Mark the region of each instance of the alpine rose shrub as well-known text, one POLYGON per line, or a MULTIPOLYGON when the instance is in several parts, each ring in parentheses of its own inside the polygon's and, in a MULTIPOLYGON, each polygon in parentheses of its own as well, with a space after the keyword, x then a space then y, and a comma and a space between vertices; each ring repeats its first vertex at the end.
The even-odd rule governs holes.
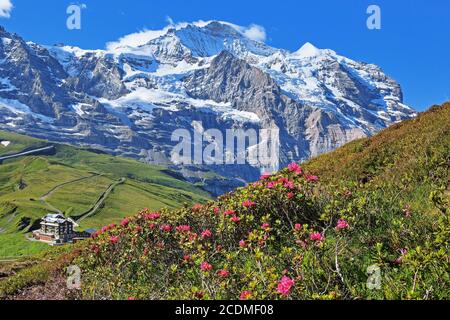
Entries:
MULTIPOLYGON (((97 232, 94 239, 85 242, 85 248, 74 262, 83 269, 83 286, 81 296, 86 299, 167 299, 183 300, 198 299, 321 299, 448 299, 450 295, 450 280, 448 272, 450 221, 446 196, 448 173, 444 147, 436 157, 432 150, 422 150, 427 157, 421 162, 427 169, 417 172, 414 162, 409 163, 407 157, 396 158, 388 152, 382 153, 367 151, 368 140, 354 141, 353 150, 364 150, 362 166, 346 167, 347 176, 355 176, 354 180, 342 179, 334 166, 326 175, 337 175, 333 181, 325 175, 316 176, 332 159, 322 162, 319 167, 306 163, 303 168, 294 162, 277 174, 263 174, 260 180, 208 203, 173 210, 163 209, 156 212, 144 211, 119 223, 119 227, 108 225, 97 232), (381 269, 383 279, 380 290, 372 290, 366 286, 373 266, 381 269), (412 166, 406 172, 397 172, 397 160, 412 166), (389 169, 377 178, 378 165, 384 161, 389 169), (413 201, 417 190, 426 197, 421 202, 413 201), (433 209, 427 213, 425 207, 433 209)), ((337 166, 348 166, 354 159, 345 157, 337 166)), ((422 146, 414 145, 413 151, 422 146)))

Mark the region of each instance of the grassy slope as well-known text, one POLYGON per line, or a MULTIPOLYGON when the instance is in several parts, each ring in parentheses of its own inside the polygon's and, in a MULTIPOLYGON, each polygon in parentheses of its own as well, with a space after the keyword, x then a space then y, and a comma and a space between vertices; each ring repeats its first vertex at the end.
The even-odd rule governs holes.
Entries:
POLYGON ((7 147, 0 145, 0 156, 16 153, 28 148, 33 147, 39 148, 41 146, 46 146, 44 141, 13 133, 1 131, 0 134, 0 141, 7 141, 14 142, 7 147))
MULTIPOLYGON (((79 252, 71 256, 84 272, 82 298, 101 298, 126 299, 131 296, 143 299, 184 298, 236 299, 247 290, 250 298, 261 299, 291 298, 296 299, 434 299, 448 299, 450 295, 449 257, 450 243, 449 188, 450 126, 450 103, 420 115, 417 119, 393 126, 372 138, 355 141, 334 152, 317 158, 305 164, 304 169, 320 176, 319 182, 309 182, 306 174, 297 174, 286 169, 258 184, 239 189, 199 209, 162 210, 160 219, 150 220, 143 211, 127 224, 102 234, 96 239, 82 245, 79 252), (367 288, 368 270, 370 266, 380 268, 380 288, 374 289, 367 288), (277 284, 284 275, 296 281, 286 296, 280 295, 277 284), (187 233, 177 231, 165 232, 158 228, 164 224, 189 225, 192 230, 187 233), (224 213, 234 209, 240 222, 233 222, 224 213), (338 219, 344 219, 350 226, 343 230, 336 230, 338 219), (212 237, 195 237, 194 232, 199 234, 206 229, 211 230, 212 237), (281 177, 294 183, 294 189, 277 182, 281 177), (212 271, 200 271, 201 262, 211 263, 212 271), (221 269, 228 270, 231 274, 223 279, 215 273, 221 269), (243 206, 244 200, 251 200, 256 204, 248 209, 243 206), (318 232, 324 239, 317 241, 310 237, 318 232), (270 227, 262 229, 262 223, 268 223, 270 227), (156 223, 156 228, 149 228, 149 223, 156 223), (242 239, 246 242, 243 248, 239 244, 242 239), (273 188, 268 187, 269 182, 276 184, 273 188), (303 225, 294 231, 296 223, 303 225), (182 259, 186 255, 190 257, 187 262, 182 259)), ((61 257, 39 268, 40 277, 33 277, 32 268, 0 283, 0 296, 10 294, 30 283, 45 283, 53 271, 61 267, 61 257)))
MULTIPOLYGON (((90 209, 107 188, 122 177, 126 178, 125 183, 118 185, 108 197, 104 205, 93 216, 86 219, 80 224, 82 228, 98 228, 106 224, 119 222, 123 217, 130 215, 146 207, 156 210, 162 207, 176 208, 186 203, 201 202, 208 198, 207 194, 186 182, 174 178, 164 172, 164 168, 147 165, 133 160, 94 153, 85 150, 64 145, 56 145, 56 154, 52 156, 30 156, 9 160, 0 165, 0 257, 28 255, 46 248, 48 246, 27 241, 23 236, 38 219, 55 208, 61 210, 68 216, 76 217, 90 209), (46 195, 46 203, 40 199, 46 195)), ((13 142, 7 147, 1 147, 0 152, 7 155, 27 148, 45 145, 44 141, 6 132, 0 132, 0 141, 7 140, 13 142)))
POLYGON ((305 164, 305 168, 315 174, 320 175, 323 182, 329 185, 339 184, 343 181, 350 185, 364 185, 367 190, 381 190, 385 199, 409 204, 414 211, 435 213, 437 209, 434 203, 428 199, 431 194, 441 190, 450 178, 450 172, 444 173, 450 160, 450 102, 440 106, 435 106, 416 119, 394 125, 371 138, 367 138, 354 141, 331 153, 320 156, 305 164), (434 181, 442 178, 441 185, 437 186, 434 181), (444 179, 447 173, 448 180, 444 179))

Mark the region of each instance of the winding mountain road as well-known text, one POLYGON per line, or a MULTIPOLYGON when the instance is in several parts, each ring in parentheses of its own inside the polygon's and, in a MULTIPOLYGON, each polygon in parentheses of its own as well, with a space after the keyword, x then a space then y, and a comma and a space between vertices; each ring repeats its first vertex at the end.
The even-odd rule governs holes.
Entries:
POLYGON ((34 149, 27 151, 20 152, 18 153, 5 156, 0 156, 0 163, 5 160, 16 158, 42 152, 44 151, 48 151, 53 149, 56 148, 52 145, 53 146, 50 146, 34 149))
POLYGON ((123 184, 126 180, 125 178, 121 178, 121 179, 111 184, 108 188, 100 197, 90 210, 89 210, 78 218, 76 222, 79 224, 80 222, 96 213, 97 211, 107 198, 114 189, 116 187, 121 184, 123 184))

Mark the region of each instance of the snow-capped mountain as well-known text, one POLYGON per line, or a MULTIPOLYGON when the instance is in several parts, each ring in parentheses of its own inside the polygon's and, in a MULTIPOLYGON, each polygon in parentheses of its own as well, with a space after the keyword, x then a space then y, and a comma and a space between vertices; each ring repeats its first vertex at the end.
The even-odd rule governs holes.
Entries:
MULTIPOLYGON (((303 160, 333 149, 354 139, 370 135, 394 123, 415 116, 415 111, 404 104, 400 86, 377 66, 348 59, 331 50, 318 49, 308 42, 295 52, 274 48, 247 36, 244 28, 226 22, 210 21, 169 26, 160 31, 144 31, 108 44, 106 50, 87 50, 66 46, 46 46, 24 41, 20 36, 0 28, 0 128, 24 133, 51 140, 91 146, 116 154, 137 158, 154 163, 170 165, 170 153, 175 143, 170 140, 173 130, 184 128, 194 130, 193 121, 201 121, 204 130, 211 128, 223 130, 230 128, 270 128, 276 126, 280 129, 281 149, 280 161, 282 166, 292 161, 303 160)), ((192 181, 202 181, 210 192, 218 194, 258 177, 260 169, 249 166, 191 166, 177 167, 184 176, 192 181), (212 170, 222 177, 218 178, 204 170, 212 170)))

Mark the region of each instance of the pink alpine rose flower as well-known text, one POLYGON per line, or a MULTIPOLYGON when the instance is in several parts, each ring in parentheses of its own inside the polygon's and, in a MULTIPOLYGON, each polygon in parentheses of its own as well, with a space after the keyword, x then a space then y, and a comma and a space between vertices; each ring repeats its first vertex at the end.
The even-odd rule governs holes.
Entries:
POLYGON ((147 220, 156 220, 160 218, 161 216, 161 214, 156 212, 154 213, 146 214, 145 217, 147 220))
POLYGON ((240 300, 249 300, 251 298, 252 294, 252 292, 250 291, 243 291, 240 295, 240 300))
POLYGON ((297 223, 298 224, 295 224, 294 228, 297 232, 298 231, 302 230, 302 225, 297 223))
POLYGON ((230 273, 228 270, 224 269, 220 270, 217 273, 218 276, 222 278, 226 278, 229 277, 230 273))
POLYGON ((247 200, 243 202, 242 205, 247 208, 252 208, 250 207, 256 206, 256 203, 250 200, 247 200))
POLYGON ((301 167, 296 163, 292 163, 288 165, 288 169, 290 172, 294 172, 298 170, 301 167))
POLYGON ((233 215, 237 212, 234 210, 226 210, 224 213, 225 216, 233 215))
POLYGON ((247 243, 243 240, 240 240, 239 245, 241 248, 246 248, 247 247, 247 243))
POLYGON ((172 230, 172 226, 168 224, 165 224, 161 225, 161 230, 164 232, 170 232, 172 230))
POLYGON ((127 227, 129 223, 129 219, 128 218, 124 218, 126 219, 122 220, 121 225, 125 227, 127 227))
POLYGON ((267 173, 263 173, 260 178, 260 180, 265 180, 271 177, 271 174, 267 173))
POLYGON ((278 283, 277 289, 278 293, 285 297, 289 296, 291 292, 291 288, 295 285, 295 281, 292 279, 284 275, 278 283))
POLYGON ((264 223, 261 227, 261 229, 266 231, 270 229, 270 224, 268 223, 264 223))
POLYGON ((290 172, 294 172, 299 175, 303 173, 303 171, 301 167, 296 163, 290 163, 292 164, 288 165, 288 169, 290 172))
POLYGON ((179 232, 189 232, 191 231, 191 227, 187 225, 181 225, 177 227, 176 226, 176 230, 179 232))
POLYGON ((320 242, 324 240, 324 238, 322 234, 318 232, 316 232, 311 234, 310 235, 310 240, 318 242, 320 242))
POLYGON ((341 230, 346 229, 350 226, 349 225, 346 220, 342 219, 339 219, 336 226, 336 230, 341 230))
POLYGON ((269 189, 273 189, 276 185, 278 183, 274 182, 269 182, 268 184, 267 182, 266 188, 269 189))
POLYGON ((315 182, 319 180, 320 179, 316 176, 312 175, 306 175, 305 177, 308 182, 315 182))
POLYGON ((119 241, 119 237, 117 236, 111 236, 110 239, 111 244, 117 244, 119 241))
POLYGON ((204 206, 200 204, 196 204, 192 207, 192 211, 195 212, 196 212, 200 211, 203 207, 204 206))
POLYGON ((287 189, 290 189, 291 190, 295 188, 294 182, 290 181, 288 181, 284 183, 284 187, 287 189))
POLYGON ((241 218, 237 216, 234 216, 230 219, 231 221, 236 223, 241 221, 241 218))
POLYGON ((205 272, 209 271, 213 269, 213 266, 207 262, 205 261, 201 263, 200 267, 201 271, 205 272))
POLYGON ((212 237, 212 232, 208 229, 206 230, 204 230, 201 234, 202 237, 204 238, 208 238, 212 237))

